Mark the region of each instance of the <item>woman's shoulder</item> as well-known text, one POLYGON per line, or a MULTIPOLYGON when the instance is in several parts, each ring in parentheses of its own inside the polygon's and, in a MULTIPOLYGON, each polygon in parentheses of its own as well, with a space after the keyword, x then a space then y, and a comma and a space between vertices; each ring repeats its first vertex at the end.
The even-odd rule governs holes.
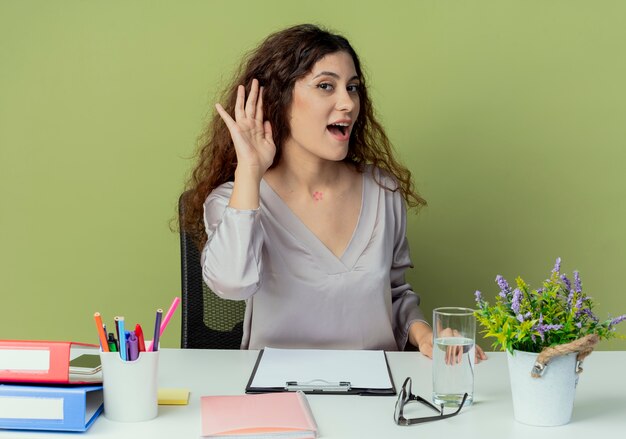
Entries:
POLYGON ((221 184, 212 190, 207 196, 204 203, 205 209, 210 206, 221 205, 226 206, 229 202, 233 189, 234 183, 229 181, 221 184))
POLYGON ((366 177, 371 179, 382 188, 395 193, 399 187, 398 181, 394 175, 388 171, 376 166, 372 164, 365 164, 363 167, 363 172, 366 177))

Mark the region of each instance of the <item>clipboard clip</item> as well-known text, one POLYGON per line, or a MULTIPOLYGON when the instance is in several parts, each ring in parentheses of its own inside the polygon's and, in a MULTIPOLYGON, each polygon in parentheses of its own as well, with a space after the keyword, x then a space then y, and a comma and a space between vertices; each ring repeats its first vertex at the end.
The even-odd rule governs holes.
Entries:
POLYGON ((349 392, 351 389, 351 383, 346 381, 335 382, 331 382, 321 379, 315 379, 307 382, 287 381, 284 389, 287 391, 319 392, 349 392))

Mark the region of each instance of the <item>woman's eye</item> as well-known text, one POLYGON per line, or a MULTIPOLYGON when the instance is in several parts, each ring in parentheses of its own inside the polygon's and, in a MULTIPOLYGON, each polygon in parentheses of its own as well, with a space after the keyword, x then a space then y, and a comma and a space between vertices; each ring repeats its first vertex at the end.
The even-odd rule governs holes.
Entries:
POLYGON ((350 84, 347 88, 348 92, 358 92, 359 88, 359 86, 355 84, 351 85, 350 84))
POLYGON ((333 89, 333 86, 331 84, 327 83, 320 83, 318 86, 320 89, 329 91, 333 89))

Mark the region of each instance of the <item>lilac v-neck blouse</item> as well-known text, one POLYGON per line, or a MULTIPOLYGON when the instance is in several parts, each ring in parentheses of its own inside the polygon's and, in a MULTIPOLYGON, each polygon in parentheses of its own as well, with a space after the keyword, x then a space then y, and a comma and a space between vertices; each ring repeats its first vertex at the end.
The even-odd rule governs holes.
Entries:
MULTIPOLYGON (((209 195, 204 205, 204 218, 208 240, 202 252, 203 277, 208 286, 222 298, 246 301, 242 348, 261 349, 265 347, 339 349, 369 349, 402 350, 406 344, 410 323, 425 320, 419 307, 419 297, 405 280, 404 271, 412 266, 406 234, 406 210, 401 194, 380 187, 374 180, 372 173, 379 170, 368 166, 363 174, 362 206, 356 229, 343 255, 339 259, 307 228, 265 181, 260 182, 260 208, 255 210, 238 210, 227 206, 233 187, 233 182, 222 184, 209 195)), ((395 183, 388 177, 383 177, 387 187, 395 183)))

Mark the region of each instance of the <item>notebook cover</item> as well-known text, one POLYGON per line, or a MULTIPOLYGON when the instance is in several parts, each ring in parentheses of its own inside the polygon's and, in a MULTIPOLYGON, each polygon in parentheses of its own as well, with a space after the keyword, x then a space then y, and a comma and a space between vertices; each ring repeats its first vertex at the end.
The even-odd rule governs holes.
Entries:
POLYGON ((275 393, 248 395, 220 396, 201 396, 202 436, 234 434, 247 435, 259 435, 265 433, 275 433, 291 431, 311 432, 310 437, 317 437, 317 427, 305 396, 303 392, 288 392, 284 393, 275 393))

